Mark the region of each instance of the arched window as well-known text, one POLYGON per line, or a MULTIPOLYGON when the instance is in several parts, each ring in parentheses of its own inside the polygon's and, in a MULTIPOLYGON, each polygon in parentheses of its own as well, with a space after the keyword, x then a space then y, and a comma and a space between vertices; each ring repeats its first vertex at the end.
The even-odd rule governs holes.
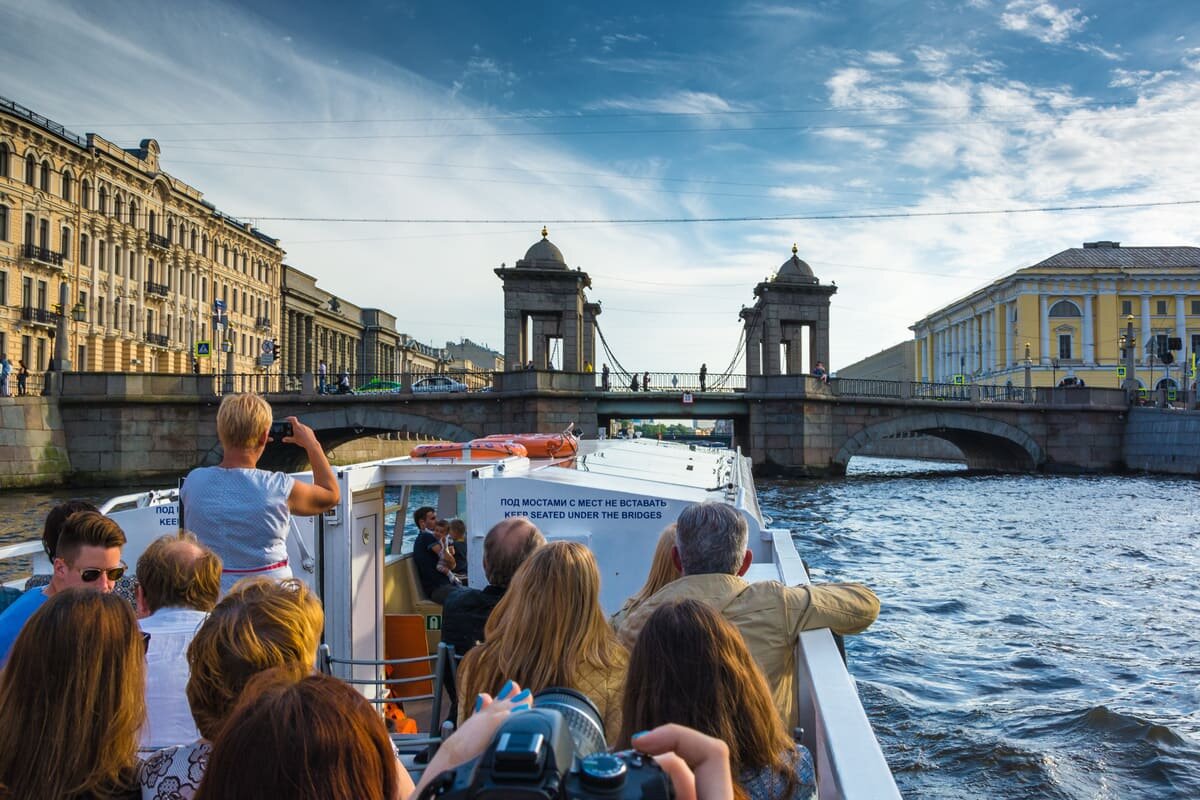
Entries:
POLYGON ((193 253, 197 251, 197 233, 195 229, 192 229, 190 233, 190 249, 193 253))
POLYGON ((102 214, 107 214, 108 208, 108 195, 107 188, 103 185, 99 187, 98 196, 98 203, 97 210, 102 214))
POLYGON ((151 210, 148 213, 148 232, 152 234, 157 234, 157 216, 155 211, 151 210))
POLYGON ((114 217, 118 222, 122 220, 123 214, 123 200, 120 195, 114 195, 113 212, 114 217))
POLYGON ((71 232, 70 228, 64 226, 61 230, 60 247, 61 255, 64 260, 71 260, 71 232))
POLYGON ((0 142, 0 177, 9 177, 10 161, 11 155, 7 142, 0 142))
POLYGON ((33 155, 31 154, 26 156, 25 163, 25 182, 31 186, 35 185, 35 181, 36 161, 33 155))
POLYGON ((71 173, 68 171, 64 170, 62 177, 61 195, 63 200, 69 202, 72 200, 72 183, 73 179, 71 173))
POLYGON ((208 238, 206 233, 201 235, 201 255, 206 258, 208 257, 208 238))
POLYGON ((86 266, 89 264, 89 252, 90 240, 87 234, 81 234, 80 245, 80 258, 79 258, 81 265, 86 266))
POLYGON ((1073 302, 1066 300, 1060 300, 1051 307, 1048 314, 1051 317, 1080 317, 1081 313, 1078 307, 1073 302))
POLYGON ((81 204, 85 210, 90 209, 91 203, 91 183, 85 179, 81 183, 81 204))
POLYGON ((224 266, 229 267, 229 249, 227 244, 222 246, 223 262, 224 266))
POLYGON ((136 227, 138 223, 138 216, 137 218, 138 207, 135 200, 131 200, 129 204, 128 219, 130 225, 136 227))
POLYGON ((174 235, 174 219, 168 218, 166 225, 166 238, 170 243, 173 239, 174 235))
POLYGON ((41 166, 40 183, 40 187, 43 191, 50 192, 50 182, 51 166, 49 160, 43 160, 41 166))

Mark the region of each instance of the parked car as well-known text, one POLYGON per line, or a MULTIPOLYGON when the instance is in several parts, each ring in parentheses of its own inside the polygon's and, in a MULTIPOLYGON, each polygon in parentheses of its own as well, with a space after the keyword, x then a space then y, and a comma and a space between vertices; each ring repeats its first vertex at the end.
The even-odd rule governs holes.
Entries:
POLYGON ((466 384, 445 376, 429 376, 418 380, 413 383, 412 392, 417 393, 450 392, 468 392, 466 384))
POLYGON ((358 394, 398 393, 402 391, 403 387, 401 383, 395 381, 383 380, 376 378, 361 386, 354 392, 358 394))

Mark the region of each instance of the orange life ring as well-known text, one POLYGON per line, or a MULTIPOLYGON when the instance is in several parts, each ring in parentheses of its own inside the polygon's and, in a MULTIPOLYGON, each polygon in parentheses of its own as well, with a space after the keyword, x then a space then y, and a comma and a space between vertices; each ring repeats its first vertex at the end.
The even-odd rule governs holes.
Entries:
POLYGON ((578 439, 568 434, 559 433, 557 434, 494 434, 472 441, 489 443, 502 442, 512 443, 524 447, 531 458, 555 458, 571 456, 578 452, 578 439))
POLYGON ((522 445, 505 441, 493 441, 475 440, 467 443, 440 443, 424 444, 414 447, 410 454, 413 458, 453 458, 465 460, 481 460, 503 458, 514 456, 523 457, 527 456, 527 450, 522 445))

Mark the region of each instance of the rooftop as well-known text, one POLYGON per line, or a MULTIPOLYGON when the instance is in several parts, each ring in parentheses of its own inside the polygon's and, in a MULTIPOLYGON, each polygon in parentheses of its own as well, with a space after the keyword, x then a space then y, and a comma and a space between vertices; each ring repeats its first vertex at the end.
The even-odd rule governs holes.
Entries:
POLYGON ((1064 250, 1034 265, 1033 268, 1049 267, 1058 268, 1174 268, 1200 267, 1200 247, 1182 246, 1122 247, 1119 242, 1102 241, 1084 243, 1083 247, 1064 250))

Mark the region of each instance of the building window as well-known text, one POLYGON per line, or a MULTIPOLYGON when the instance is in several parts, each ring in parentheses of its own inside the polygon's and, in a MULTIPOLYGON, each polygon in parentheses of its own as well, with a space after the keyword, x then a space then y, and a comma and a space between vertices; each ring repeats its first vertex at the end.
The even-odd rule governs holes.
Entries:
POLYGON ((1191 314, 1194 315, 1200 316, 1200 300, 1191 300, 1191 314))
POLYGON ((23 243, 30 245, 34 245, 35 226, 33 214, 26 214, 25 219, 23 235, 23 243))
POLYGON ((43 191, 48 192, 50 191, 50 182, 51 166, 48 160, 44 160, 41 165, 40 186, 43 191))
POLYGON ((134 303, 130 301, 127 317, 128 325, 128 330, 131 334, 136 332, 136 322, 135 315, 136 309, 134 303))
POLYGON ((30 307, 33 305, 32 300, 33 285, 31 277, 26 276, 22 278, 22 299, 21 306, 30 307))
POLYGON ((1159 316, 1164 316, 1168 314, 1167 305, 1167 300, 1157 300, 1155 303, 1155 314, 1159 316))
POLYGON ((136 259, 136 253, 132 249, 129 253, 129 277, 134 281, 138 280, 138 273, 136 259))
POLYGON ((50 246, 49 225, 49 220, 45 219, 39 220, 39 246, 44 249, 49 250, 50 246))
POLYGON ((104 328, 105 322, 105 313, 106 305, 104 296, 100 296, 98 299, 97 307, 97 325, 104 328))
POLYGON ((1058 358, 1061 360, 1070 360, 1072 357, 1072 336, 1069 334, 1062 334, 1058 336, 1059 342, 1059 353, 1058 358))
POLYGON ((207 281, 206 277, 201 277, 200 282, 200 298, 201 302, 207 302, 207 281))
POLYGON ((81 204, 85 210, 89 209, 91 204, 91 183, 86 179, 81 182, 81 204))
POLYGON ((49 366, 46 360, 46 340, 41 338, 37 339, 37 365, 34 369, 41 370, 46 370, 49 366))
POLYGON ((62 190, 61 192, 63 200, 70 202, 72 199, 72 177, 70 173, 65 170, 62 176, 62 190))
POLYGON ((122 220, 124 209, 124 204, 122 198, 118 195, 114 197, 113 208, 113 215, 115 220, 119 222, 122 220))
POLYGON ((174 234, 174 223, 173 219, 168 219, 166 226, 166 232, 165 237, 169 243, 172 239, 174 234))
POLYGON ((25 160, 25 182, 31 186, 35 185, 36 175, 35 177, 36 167, 36 162, 32 154, 29 154, 25 160))
POLYGON ((194 228, 190 233, 190 249, 193 253, 197 251, 197 234, 194 228))
POLYGON ((60 243, 61 247, 61 254, 64 260, 71 260, 71 250, 70 246, 71 242, 71 230, 67 227, 63 227, 61 230, 61 239, 60 243))
POLYGON ((208 241, 207 234, 202 234, 201 239, 201 255, 206 258, 208 257, 208 241))
POLYGON ((1080 317, 1081 313, 1079 309, 1072 301, 1062 300, 1054 304, 1049 310, 1048 315, 1051 317, 1080 317))
POLYGON ((120 247, 114 247, 113 256, 113 266, 114 274, 118 276, 122 274, 122 255, 120 247))
POLYGON ((106 187, 101 186, 98 191, 98 204, 97 209, 100 214, 107 214, 108 198, 108 193, 106 187))
POLYGON ((0 241, 9 241, 8 230, 8 225, 9 211, 8 207, 4 205, 0 205, 0 241))
POLYGON ((86 266, 89 264, 89 248, 90 242, 89 238, 86 234, 82 234, 80 244, 80 256, 79 258, 81 265, 86 266))
POLYGON ((1133 305, 1132 300, 1121 300, 1120 305, 1121 310, 1120 314, 1125 317, 1132 315, 1133 311, 1133 305))
POLYGON ((40 280, 37 283, 37 308, 42 309, 47 309, 47 285, 46 281, 40 280))
POLYGON ((130 225, 136 227, 138 222, 137 215, 138 208, 135 201, 131 200, 129 206, 128 220, 130 225))
POLYGON ((1192 334, 1190 338, 1190 352, 1194 354, 1200 352, 1200 334, 1192 334))
MULTIPOLYGON (((7 305, 7 283, 8 277, 7 272, 3 271, 0 271, 0 305, 7 305)), ((1 347, 0 352, 3 352, 1 347)))
POLYGON ((7 143, 0 142, 0 177, 9 177, 9 172, 11 155, 7 143))

